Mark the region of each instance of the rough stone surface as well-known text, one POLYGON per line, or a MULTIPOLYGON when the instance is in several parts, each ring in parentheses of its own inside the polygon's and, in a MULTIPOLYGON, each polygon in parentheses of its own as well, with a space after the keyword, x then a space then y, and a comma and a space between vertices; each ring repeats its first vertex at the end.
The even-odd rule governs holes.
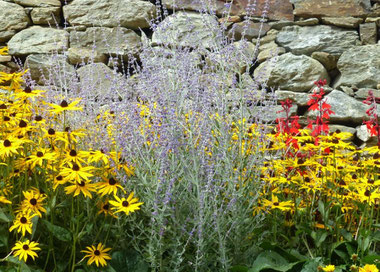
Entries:
POLYGON ((358 138, 362 141, 368 144, 373 144, 377 142, 377 137, 375 136, 371 136, 370 133, 367 128, 366 125, 362 125, 357 127, 356 128, 356 134, 357 138, 358 138))
MULTIPOLYGON (((172 9, 179 10, 181 9, 197 11, 202 10, 205 8, 209 10, 215 11, 217 15, 221 15, 225 12, 229 12, 229 8, 225 0, 212 0, 208 1, 196 0, 163 0, 162 2, 168 9, 172 9)), ((267 12, 267 16, 269 20, 294 20, 293 9, 291 4, 289 0, 269 0, 269 9, 267 12)), ((246 10, 248 2, 252 3, 251 1, 245 0, 234 0, 232 4, 230 12, 231 15, 236 15, 241 16, 246 14, 246 10)), ((257 0, 255 2, 256 6, 252 16, 261 16, 265 6, 267 0, 257 0)))
POLYGON ((60 22, 60 7, 36 7, 38 8, 33 8, 30 15, 32 20, 34 24, 55 25, 56 22, 60 22))
POLYGON ((319 19, 317 18, 311 18, 307 19, 295 22, 295 25, 302 26, 306 26, 317 25, 319 23, 319 19))
POLYGON ((316 80, 325 79, 329 82, 329 76, 326 70, 321 63, 307 56, 302 55, 298 56, 291 53, 287 53, 278 57, 278 59, 275 65, 267 61, 259 65, 259 66, 254 72, 254 77, 262 83, 268 80, 267 85, 271 87, 279 88, 291 91, 302 92, 308 91, 313 87, 316 80))
POLYGON ((337 65, 338 57, 325 52, 313 52, 311 56, 312 58, 317 60, 324 65, 325 68, 329 71, 335 69, 337 65))
POLYGON ((200 47, 203 48, 212 48, 221 46, 221 40, 219 40, 214 37, 214 33, 211 29, 218 29, 218 22, 216 17, 209 15, 205 16, 197 13, 189 12, 179 12, 174 15, 171 15, 165 18, 165 20, 161 22, 157 29, 153 34, 152 41, 155 44, 163 44, 175 46, 200 47))
MULTIPOLYGON (((283 109, 281 105, 275 105, 277 106, 272 106, 272 111, 266 111, 266 114, 263 116, 262 117, 265 122, 275 122, 277 118, 286 118, 286 113, 284 112, 278 112, 280 111, 284 110, 283 109)), ((298 107, 299 106, 295 105, 291 108, 289 113, 291 116, 296 114, 297 112, 298 107)))
MULTIPOLYGON (((324 97, 326 102, 331 105, 331 110, 335 112, 334 114, 330 115, 330 123, 337 123, 341 122, 345 123, 358 124, 362 123, 363 120, 368 119, 366 112, 369 106, 344 93, 343 91, 334 90, 324 97)), ((309 111, 307 114, 308 117, 316 117, 317 112, 313 111, 309 111)))
POLYGON ((94 97, 99 96, 104 96, 108 94, 114 95, 117 91, 121 91, 121 93, 124 93, 123 88, 127 85, 127 81, 122 75, 117 73, 115 74, 113 70, 108 67, 103 63, 94 63, 83 66, 77 70, 80 81, 80 89, 93 94, 94 97))
POLYGON ((337 81, 334 85, 334 89, 335 88, 342 85, 348 86, 352 86, 354 85, 360 88, 375 88, 380 82, 380 43, 375 45, 367 45, 354 47, 344 52, 340 57, 337 64, 337 67, 341 74, 337 81))
POLYGON ((365 16, 369 12, 371 5, 370 0, 303 0, 301 1, 297 1, 294 3, 295 7, 294 11, 294 15, 302 17, 319 17, 323 16, 332 17, 344 17, 349 16, 356 17, 365 16))
POLYGON ((244 35, 245 39, 250 40, 254 38, 256 38, 260 36, 264 36, 266 33, 270 28, 269 24, 263 23, 262 28, 260 23, 249 22, 245 21, 246 22, 242 22, 233 24, 232 28, 229 32, 229 37, 234 37, 234 40, 240 40, 243 36, 244 29, 245 31, 244 35), (260 34, 260 30, 261 28, 261 32, 260 34))
POLYGON ((367 17, 365 21, 365 23, 376 23, 376 24, 379 28, 380 24, 380 17, 367 17))
POLYGON ((284 100, 289 99, 293 101, 299 106, 307 106, 307 102, 311 99, 310 98, 308 93, 302 93, 294 92, 283 90, 277 90, 275 93, 277 97, 277 99, 281 101, 284 100))
POLYGON ((45 28, 38 26, 33 26, 23 30, 14 35, 8 43, 9 50, 9 54, 17 56, 24 55, 46 53, 58 51, 59 53, 68 47, 68 34, 65 30, 61 30, 49 28, 45 28))
POLYGON ((354 90, 352 88, 345 86, 340 86, 340 89, 346 94, 350 96, 354 96, 355 94, 354 90))
POLYGON ((259 53, 257 57, 258 62, 261 63, 272 57, 277 55, 281 55, 286 53, 286 51, 283 47, 279 47, 274 42, 265 44, 263 45, 272 45, 271 47, 267 46, 263 49, 262 47, 259 51, 259 53))
POLYGON ((8 56, 0 55, 0 63, 8 62, 11 61, 12 57, 10 56, 8 56))
POLYGON ((271 28, 271 29, 280 30, 285 27, 288 26, 293 26, 295 23, 292 21, 282 20, 280 21, 270 22, 268 23, 271 28))
POLYGON ((28 7, 45 7, 52 6, 59 7, 61 6, 61 2, 58 0, 14 0, 14 2, 20 5, 28 7))
POLYGON ((281 46, 295 54, 300 55, 302 54, 309 55, 316 51, 325 52, 335 56, 339 56, 346 50, 356 45, 358 41, 358 35, 356 31, 350 30, 343 30, 335 27, 324 25, 319 25, 317 26, 304 26, 306 27, 294 26, 285 27, 277 34, 276 42, 281 46))
POLYGON ((129 53, 136 54, 140 47, 141 38, 132 30, 121 27, 110 28, 100 27, 89 27, 84 31, 70 32, 70 47, 83 48, 92 49, 95 41, 96 51, 100 54, 122 55, 125 56, 129 53))
POLYGON ((360 27, 360 38, 363 45, 370 44, 376 44, 377 40, 377 28, 376 23, 372 22, 374 23, 369 23, 361 24, 360 27))
POLYGON ((94 51, 90 49, 86 48, 77 48, 73 47, 68 49, 68 61, 69 63, 74 65, 83 63, 96 62, 101 62, 106 63, 107 61, 107 56, 95 50, 94 51))
POLYGON ((13 3, 9 3, 4 1, 0 1, 0 42, 8 41, 16 32, 27 27, 30 21, 27 15, 22 6, 13 3))
POLYGON ((369 91, 372 90, 375 97, 380 97, 380 90, 376 89, 365 88, 361 88, 356 92, 355 93, 355 98, 360 99, 361 99, 365 100, 368 96, 369 91))
POLYGON ((62 55, 58 55, 54 56, 43 54, 30 54, 26 59, 24 67, 25 69, 29 69, 29 71, 33 80, 36 80, 37 84, 44 85, 51 85, 60 86, 60 85, 70 81, 69 79, 75 76, 75 71, 74 67, 67 62, 66 56, 62 55))
POLYGON ((324 24, 333 25, 339 27, 354 29, 356 29, 358 28, 359 24, 363 22, 363 18, 347 17, 322 17, 321 19, 324 24))
POLYGON ((63 7, 64 18, 72 25, 79 25, 109 27, 115 27, 119 26, 134 29, 149 27, 149 21, 153 16, 155 12, 155 6, 148 1, 136 0, 75 0, 63 7))

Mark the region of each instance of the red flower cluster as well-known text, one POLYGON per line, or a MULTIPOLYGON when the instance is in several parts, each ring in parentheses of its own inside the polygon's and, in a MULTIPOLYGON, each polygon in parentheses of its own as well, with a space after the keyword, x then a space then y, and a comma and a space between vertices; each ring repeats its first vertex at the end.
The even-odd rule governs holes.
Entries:
POLYGON ((380 148, 380 129, 378 120, 377 109, 377 103, 380 103, 380 98, 375 97, 373 92, 371 89, 368 93, 368 97, 362 102, 370 106, 366 113, 370 118, 368 121, 363 121, 363 122, 367 127, 367 128, 371 134, 371 136, 377 136, 378 141, 378 145, 380 148))
POLYGON ((323 87, 327 83, 326 80, 320 80, 314 83, 318 88, 318 89, 314 91, 311 95, 311 99, 306 103, 310 106, 308 110, 319 111, 315 120, 311 119, 308 119, 308 124, 307 128, 312 129, 312 136, 317 136, 323 133, 328 135, 329 130, 328 121, 327 121, 330 117, 330 115, 335 113, 331 110, 331 106, 323 99, 325 93, 323 87), (314 127, 313 129, 313 125, 315 125, 314 127))

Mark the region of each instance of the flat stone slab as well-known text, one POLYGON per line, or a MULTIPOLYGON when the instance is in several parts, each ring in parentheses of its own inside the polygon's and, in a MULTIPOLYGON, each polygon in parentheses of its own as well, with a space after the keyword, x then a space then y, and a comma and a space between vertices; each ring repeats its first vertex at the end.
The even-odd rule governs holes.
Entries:
POLYGON ((370 0, 304 0, 300 1, 295 1, 294 5, 295 7, 294 11, 294 15, 301 17, 323 17, 321 16, 330 17, 344 17, 349 16, 356 17, 360 17, 364 16, 369 13, 371 6, 370 0))
POLYGON ((46 28, 39 26, 33 26, 23 30, 14 35, 8 43, 9 53, 11 55, 18 56, 22 55, 37 54, 41 54, 53 52, 60 52, 68 48, 68 38, 69 34, 64 30, 54 29, 47 27, 46 28))
POLYGON ((340 29, 336 27, 325 25, 319 25, 315 26, 306 26, 302 27, 298 26, 292 26, 284 27, 278 34, 276 38, 276 42, 283 47, 294 54, 299 55, 303 54, 306 55, 310 55, 314 52, 318 51, 321 52, 325 52, 335 56, 338 56, 348 49, 360 44, 359 37, 357 31, 340 29))
POLYGON ((63 7, 64 18, 73 26, 79 25, 83 25, 91 27, 95 26, 104 27, 117 27, 119 26, 133 29, 144 28, 149 28, 149 21, 154 17, 155 11, 155 5, 154 5, 148 1, 134 0, 75 0, 63 7))

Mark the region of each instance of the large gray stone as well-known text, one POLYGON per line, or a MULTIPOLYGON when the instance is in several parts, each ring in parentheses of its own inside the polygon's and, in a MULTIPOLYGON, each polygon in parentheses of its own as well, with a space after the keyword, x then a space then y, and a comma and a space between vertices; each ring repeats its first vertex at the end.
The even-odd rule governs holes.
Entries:
POLYGON ((27 15, 22 6, 13 3, 9 3, 4 1, 0 1, 0 42, 8 41, 16 32, 27 27, 30 21, 27 15))
POLYGON ((239 40, 243 38, 243 37, 248 40, 259 37, 264 36, 269 29, 270 31, 270 27, 268 24, 264 23, 257 23, 249 21, 243 21, 245 22, 241 22, 233 24, 231 29, 228 34, 230 38, 234 37, 234 40, 239 40))
POLYGON ((38 54, 42 54, 52 52, 60 52, 68 48, 68 33, 64 30, 55 29, 49 28, 45 28, 38 26, 34 26, 23 30, 14 35, 8 43, 9 50, 9 54, 17 56, 21 55, 38 54))
POLYGON ((35 80, 38 84, 42 85, 46 85, 63 86, 69 84, 71 78, 75 77, 75 71, 74 66, 70 65, 67 61, 67 57, 63 55, 57 55, 35 54, 30 54, 26 59, 25 63, 24 68, 29 70, 29 72, 33 80, 35 80))
POLYGON ((340 57, 337 64, 337 67, 341 74, 340 76, 334 85, 334 88, 344 85, 347 86, 352 86, 354 85, 360 88, 376 88, 380 81, 380 43, 375 45, 367 45, 354 47, 344 52, 340 57))
POLYGON ((160 23, 157 29, 153 34, 152 41, 155 44, 162 44, 174 46, 196 47, 205 48, 213 48, 221 46, 221 39, 216 37, 220 36, 217 32, 220 28, 216 17, 192 12, 179 12, 169 16, 165 20, 160 23))
POLYGON ((106 63, 108 59, 106 55, 98 52, 98 51, 86 48, 80 48, 70 47, 67 52, 68 56, 68 62, 71 64, 75 65, 84 63, 97 62, 101 62, 106 63))
POLYGON ((306 93, 302 93, 294 92, 283 90, 277 90, 275 93, 278 100, 281 101, 288 99, 292 100, 293 102, 299 106, 307 106, 307 104, 310 99, 310 94, 306 93))
MULTIPOLYGON (((326 102, 331 105, 331 110, 336 112, 330 116, 330 123, 338 123, 340 122, 354 124, 360 124, 364 120, 368 120, 368 116, 366 114, 366 110, 370 107, 361 101, 359 101, 341 91, 334 90, 324 97, 326 102)), ((315 111, 309 111, 306 116, 315 118, 318 112, 315 111)))
POLYGON ((359 41, 358 33, 353 30, 345 30, 330 26, 324 25, 319 25, 317 26, 308 26, 304 27, 294 26, 284 27, 278 34, 276 40, 278 44, 294 54, 301 55, 301 54, 310 55, 315 51, 326 52, 332 55, 339 56, 346 50, 356 45, 358 45, 359 41))
POLYGON ((360 33, 360 38, 363 45, 370 44, 376 44, 377 40, 377 27, 375 22, 371 22, 373 23, 369 23, 361 24, 360 27, 359 31, 360 33))
POLYGON ((83 31, 74 31, 70 32, 70 47, 92 49, 95 43, 95 49, 98 54, 102 54, 119 55, 125 56, 129 54, 137 54, 140 48, 141 38, 132 30, 121 27, 110 28, 102 27, 90 27, 83 31))
POLYGON ((91 63, 93 64, 88 64, 76 70, 80 80, 80 90, 89 94, 93 97, 103 100, 106 97, 114 97, 119 93, 125 93, 124 89, 128 84, 126 79, 120 74, 115 72, 103 63, 91 63))
POLYGON ((356 29, 358 28, 359 24, 363 22, 363 18, 347 17, 322 17, 322 21, 324 24, 333 25, 339 27, 347 28, 356 29))
POLYGON ((61 6, 61 2, 58 0, 14 0, 14 2, 20 5, 30 7, 47 7, 52 6, 59 7, 61 6))
POLYGON ((264 83, 267 79, 267 86, 272 87, 279 88, 291 91, 300 92, 305 92, 310 90, 314 86, 314 82, 320 79, 325 79, 329 82, 330 78, 326 70, 320 62, 304 55, 298 56, 291 53, 287 53, 279 56, 277 62, 273 64, 271 59, 259 65, 259 67, 255 69, 254 76, 259 82, 264 83))
POLYGON ((34 7, 30 14, 32 20, 34 24, 55 25, 55 22, 59 24, 60 20, 60 7, 36 7, 35 9, 34 7))
POLYGON ((64 18, 72 25, 98 26, 105 27, 115 27, 119 26, 134 29, 149 27, 149 21, 154 17, 155 11, 155 6, 148 1, 134 0, 75 0, 63 7, 64 18))

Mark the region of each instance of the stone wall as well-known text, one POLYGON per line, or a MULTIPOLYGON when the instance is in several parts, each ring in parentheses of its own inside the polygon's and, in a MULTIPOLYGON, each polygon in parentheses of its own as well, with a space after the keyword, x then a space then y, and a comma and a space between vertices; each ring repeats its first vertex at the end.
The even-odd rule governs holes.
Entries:
MULTIPOLYGON (((370 143, 371 139, 361 123, 366 117, 365 113, 368 106, 362 103, 367 96, 369 90, 374 90, 376 95, 380 96, 380 47, 379 36, 380 14, 380 0, 269 0, 269 9, 266 13, 265 0, 258 0, 250 21, 245 21, 248 0, 223 1, 217 0, 204 1, 200 0, 161 0, 162 5, 169 11, 166 17, 156 31, 148 35, 151 43, 157 46, 168 43, 177 46, 202 47, 206 49, 218 45, 219 41, 207 31, 203 24, 215 25, 226 24, 228 35, 238 41, 243 36, 250 41, 249 49, 258 43, 257 62, 250 76, 257 79, 264 74, 268 79, 267 86, 278 88, 276 92, 279 99, 291 98, 298 105, 294 113, 303 114, 306 120, 307 99, 315 81, 322 78, 327 79, 329 85, 326 96, 336 114, 331 117, 332 129, 339 129, 356 134, 356 140, 370 143), (205 7, 204 2, 210 3, 215 15, 201 16, 197 11, 205 7), (271 65, 270 59, 275 52, 279 55, 275 66, 271 65), (260 20, 263 10, 266 14, 265 22, 261 27, 260 20), (228 10, 231 15, 228 20, 222 18, 228 10), (186 40, 182 34, 187 33, 186 40), (261 36, 258 44, 259 32, 261 36)), ((115 65, 111 56, 118 55, 127 58, 129 54, 138 55, 143 32, 149 33, 148 21, 160 13, 152 2, 141 0, 75 0, 71 1, 49 0, 0 0, 0 45, 7 45, 11 56, 21 59, 25 66, 29 68, 33 79, 40 85, 46 84, 49 69, 53 63, 60 63, 67 75, 85 77, 89 69, 97 69, 105 76, 113 73, 109 67, 115 65), (90 67, 80 67, 91 58, 97 64, 90 67), (51 57, 50 52, 66 52, 61 55, 51 57)), ((18 68, 9 56, 0 56, 0 71, 11 71, 18 68)))

